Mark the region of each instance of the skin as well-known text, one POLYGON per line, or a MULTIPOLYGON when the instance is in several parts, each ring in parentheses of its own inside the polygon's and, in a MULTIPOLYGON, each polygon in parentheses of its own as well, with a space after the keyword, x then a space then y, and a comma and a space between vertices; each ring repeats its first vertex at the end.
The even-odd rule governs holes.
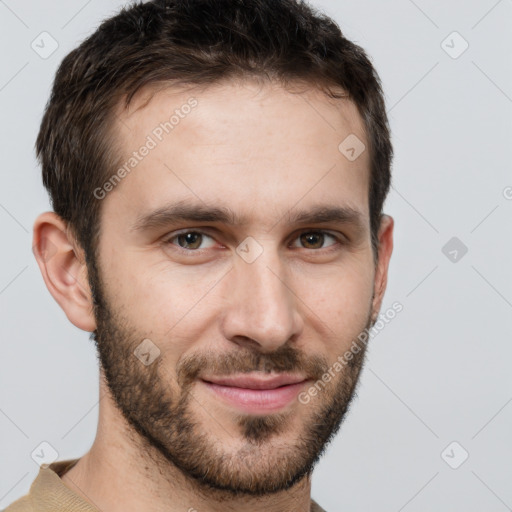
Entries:
POLYGON ((377 264, 371 246, 368 197, 369 177, 369 151, 350 162, 337 148, 350 133, 366 143, 362 120, 351 100, 332 100, 313 88, 294 94, 277 85, 229 82, 194 91, 167 88, 156 93, 149 101, 148 90, 138 95, 128 111, 118 111, 117 136, 127 157, 142 145, 154 128, 193 96, 199 103, 103 200, 97 274, 86 267, 83 253, 60 217, 50 211, 39 216, 34 225, 35 254, 47 287, 75 327, 94 333, 101 360, 99 422, 94 445, 61 480, 101 511, 295 511, 309 512, 312 468, 341 423, 352 399, 363 362, 363 350, 306 405, 295 399, 281 409, 264 415, 239 410, 211 392, 200 377, 248 372, 254 375, 273 375, 286 371, 308 377, 303 390, 315 382, 377 317, 385 290, 392 247, 393 218, 382 216, 377 264), (228 207, 246 220, 243 224, 228 225, 221 222, 183 221, 134 230, 142 215, 174 202, 228 207), (303 224, 288 223, 288 215, 315 205, 349 207, 360 213, 360 224, 335 221, 303 224), (161 351, 147 367, 132 353, 145 338, 161 351), (263 252, 249 264, 236 250, 248 236, 257 241, 263 252), (185 241, 175 235, 188 231, 204 233, 202 239, 190 235, 185 241), (97 304, 94 308, 91 290, 97 288, 97 304))

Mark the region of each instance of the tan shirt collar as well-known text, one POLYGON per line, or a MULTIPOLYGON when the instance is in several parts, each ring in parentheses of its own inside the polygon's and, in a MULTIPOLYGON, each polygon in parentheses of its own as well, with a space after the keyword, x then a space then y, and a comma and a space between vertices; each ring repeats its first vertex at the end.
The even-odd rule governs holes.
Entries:
MULTIPOLYGON (((34 508, 41 512, 101 512, 97 508, 90 504, 77 494, 62 481, 60 477, 77 463, 79 459, 68 459, 48 464, 42 464, 38 474, 31 486, 29 496, 34 508)), ((324 512, 322 508, 312 499, 311 511, 324 512)))
POLYGON ((30 494, 31 500, 37 510, 43 512, 100 512, 93 506, 77 494, 62 481, 60 476, 73 467, 79 459, 69 459, 55 462, 51 464, 42 464, 36 478, 33 482, 30 489, 30 494))

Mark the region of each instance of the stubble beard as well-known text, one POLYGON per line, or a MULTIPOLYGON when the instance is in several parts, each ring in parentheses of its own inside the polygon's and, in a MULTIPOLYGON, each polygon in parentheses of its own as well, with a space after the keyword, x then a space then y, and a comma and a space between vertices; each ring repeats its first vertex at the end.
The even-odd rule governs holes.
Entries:
MULTIPOLYGON (((271 354, 239 349, 233 353, 215 356, 195 355, 179 361, 175 376, 166 369, 162 355, 146 367, 134 354, 134 350, 145 338, 107 303, 99 276, 90 275, 91 286, 94 292, 97 328, 91 336, 96 345, 100 364, 111 395, 118 409, 132 430, 131 439, 140 448, 141 458, 149 458, 162 474, 171 474, 177 468, 190 484, 200 490, 220 497, 263 496, 289 489, 312 473, 314 467, 339 429, 353 399, 366 351, 364 345, 344 367, 337 379, 323 389, 307 404, 296 404, 287 412, 262 415, 235 414, 222 438, 216 437, 206 423, 217 421, 220 428, 223 422, 208 414, 201 415, 209 420, 201 420, 193 410, 201 407, 193 393, 199 375, 238 373, 251 371, 280 372, 289 371, 308 375, 313 383, 322 380, 329 367, 323 358, 307 356, 290 345, 284 345, 271 354), (299 407, 304 410, 302 425, 293 438, 289 437, 289 426, 299 407), (230 441, 228 432, 233 432, 233 422, 236 426, 235 452, 226 448, 230 441)), ((369 329, 372 324, 368 313, 365 329, 369 329)))

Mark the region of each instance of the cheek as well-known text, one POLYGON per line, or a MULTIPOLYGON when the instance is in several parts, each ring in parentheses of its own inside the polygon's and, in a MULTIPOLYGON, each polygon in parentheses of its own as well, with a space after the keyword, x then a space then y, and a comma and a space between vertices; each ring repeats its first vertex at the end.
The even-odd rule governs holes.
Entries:
POLYGON ((298 297, 302 299, 311 311, 311 315, 316 316, 327 326, 326 330, 329 336, 335 336, 336 343, 350 343, 366 326, 371 309, 373 290, 373 269, 369 266, 349 265, 338 265, 319 271, 312 271, 303 275, 297 290, 298 297))
POLYGON ((132 329, 136 331, 138 336, 147 337, 158 345, 169 364, 190 347, 194 340, 200 339, 201 330, 207 326, 212 315, 212 300, 215 293, 207 293, 216 283, 223 274, 217 271, 199 272, 192 266, 188 266, 170 268, 169 263, 160 261, 148 264, 126 258, 125 261, 118 259, 116 265, 111 265, 109 269, 108 297, 114 308, 122 313, 128 319, 132 329))
POLYGON ((157 255, 153 257, 146 257, 135 254, 117 258, 116 262, 108 267, 109 289, 117 304, 129 309, 130 313, 136 318, 143 316, 149 319, 160 318, 160 319, 180 317, 196 302, 204 295, 211 277, 192 272, 192 266, 185 266, 178 268, 170 265, 169 261, 157 255))

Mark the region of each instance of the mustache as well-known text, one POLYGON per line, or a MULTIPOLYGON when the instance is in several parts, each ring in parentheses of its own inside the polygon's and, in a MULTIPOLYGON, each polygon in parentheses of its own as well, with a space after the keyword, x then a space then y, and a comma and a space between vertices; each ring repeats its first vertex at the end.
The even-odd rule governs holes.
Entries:
POLYGON ((245 349, 225 354, 195 354, 187 356, 180 360, 177 366, 177 379, 180 386, 184 389, 188 387, 203 374, 208 374, 228 376, 229 375, 259 371, 267 373, 277 373, 288 372, 299 373, 309 379, 317 380, 325 374, 329 367, 326 359, 317 355, 307 355, 290 345, 284 345, 274 352, 263 352, 245 349))

